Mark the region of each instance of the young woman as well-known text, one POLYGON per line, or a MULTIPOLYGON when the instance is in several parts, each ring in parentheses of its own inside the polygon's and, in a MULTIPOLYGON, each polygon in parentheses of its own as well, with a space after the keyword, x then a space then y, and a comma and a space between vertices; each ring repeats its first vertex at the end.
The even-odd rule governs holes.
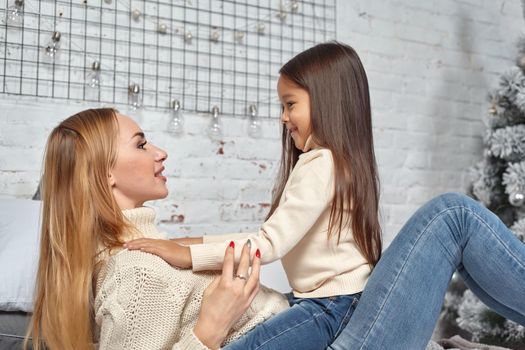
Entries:
POLYGON ((259 257, 254 258, 252 274, 248 275, 249 261, 248 249, 244 248, 236 274, 246 279, 234 278, 234 242, 226 249, 223 275, 190 272, 173 268, 157 256, 122 249, 123 242, 138 237, 165 237, 154 225, 154 210, 142 206, 145 201, 163 198, 167 195, 166 179, 162 174, 167 153, 146 142, 144 134, 135 122, 111 109, 85 110, 65 120, 54 129, 48 139, 45 156, 42 189, 43 208, 40 256, 37 278, 36 299, 29 333, 33 338, 33 347, 40 350, 44 345, 49 349, 92 349, 94 344, 101 349, 216 349, 225 341, 231 341, 287 306, 284 296, 263 288, 258 292, 259 257))

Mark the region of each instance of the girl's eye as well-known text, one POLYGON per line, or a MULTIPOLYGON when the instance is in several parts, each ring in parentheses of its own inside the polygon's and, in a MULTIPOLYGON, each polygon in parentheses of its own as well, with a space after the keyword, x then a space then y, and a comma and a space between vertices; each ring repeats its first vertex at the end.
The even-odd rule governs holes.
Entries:
POLYGON ((295 102, 288 102, 287 104, 288 108, 292 108, 294 106, 295 102))
POLYGON ((139 147, 137 148, 144 149, 145 149, 145 145, 147 144, 147 141, 145 141, 137 146, 139 147))

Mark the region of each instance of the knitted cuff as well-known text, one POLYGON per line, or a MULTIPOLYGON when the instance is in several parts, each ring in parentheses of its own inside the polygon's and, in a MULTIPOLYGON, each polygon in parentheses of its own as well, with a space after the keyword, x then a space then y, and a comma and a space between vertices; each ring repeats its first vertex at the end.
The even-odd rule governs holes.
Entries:
POLYGON ((180 339, 180 341, 175 344, 172 348, 172 350, 211 350, 199 340, 192 330, 189 334, 187 334, 180 339))

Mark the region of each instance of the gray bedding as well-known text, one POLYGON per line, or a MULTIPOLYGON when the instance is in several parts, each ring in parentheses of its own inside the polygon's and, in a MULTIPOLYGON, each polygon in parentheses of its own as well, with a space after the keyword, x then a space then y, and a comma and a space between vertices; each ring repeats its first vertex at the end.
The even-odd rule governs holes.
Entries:
POLYGON ((31 315, 23 312, 8 312, 0 311, 0 350, 21 349, 26 331, 31 315))

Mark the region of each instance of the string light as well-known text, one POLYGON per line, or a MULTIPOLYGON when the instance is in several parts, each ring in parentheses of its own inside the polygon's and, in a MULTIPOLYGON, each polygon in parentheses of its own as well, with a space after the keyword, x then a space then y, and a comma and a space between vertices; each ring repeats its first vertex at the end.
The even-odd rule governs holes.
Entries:
POLYGON ((21 25, 23 21, 23 15, 24 1, 22 0, 15 0, 13 5, 9 6, 7 10, 6 17, 7 15, 7 23, 11 25, 21 25))
POLYGON ((260 138, 262 135, 262 128, 257 114, 257 107, 254 103, 248 107, 249 114, 248 135, 253 138, 260 138))
POLYGON ((184 132, 184 119, 181 110, 180 100, 173 99, 170 103, 170 109, 171 119, 168 124, 167 131, 172 134, 176 136, 181 136, 184 132))
POLYGON ((220 140, 222 137, 222 125, 219 114, 219 107, 217 106, 213 106, 212 111, 212 119, 207 129, 207 133, 209 137, 213 140, 220 140))
POLYGON ((91 68, 91 72, 87 75, 86 80, 86 84, 92 88, 99 88, 100 86, 100 82, 101 66, 99 61, 95 60, 92 64, 91 68))
MULTIPOLYGON (((258 19, 255 23, 249 23, 234 30, 234 40, 242 44, 245 39, 246 34, 245 30, 250 27, 253 27, 254 31, 260 35, 265 34, 266 28, 264 21, 272 17, 276 12, 272 12, 267 15, 258 19)), ((55 30, 44 49, 45 54, 51 58, 56 59, 60 52, 61 42, 61 32, 55 30)), ((14 0, 14 4, 10 6, 6 12, 9 21, 13 23, 21 22, 23 17, 24 0, 14 0)), ((142 101, 140 92, 141 86, 133 83, 128 86, 128 101, 130 106, 135 110, 142 108, 142 101)), ((101 66, 99 61, 94 61, 91 68, 91 72, 86 76, 86 84, 93 88, 100 88, 100 74, 101 66)), ((288 13, 297 13, 299 10, 299 1, 295 0, 290 2, 285 6, 281 1, 277 15, 283 22, 286 20, 288 13)), ((257 108, 254 104, 249 106, 250 119, 249 134, 254 136, 260 134, 261 126, 257 116, 257 108)), ((209 128, 213 135, 217 131, 222 136, 222 126, 220 122, 219 108, 215 105, 212 110, 213 118, 209 128)), ((130 11, 132 20, 139 21, 142 16, 146 20, 158 17, 143 14, 139 9, 136 8, 130 11)), ((180 28, 175 28, 173 33, 180 35, 181 33, 185 42, 191 44, 193 39, 193 34, 189 31, 185 32, 180 30, 180 28)), ((221 34, 219 27, 213 26, 210 34, 209 41, 218 42, 221 34)), ((165 23, 157 23, 157 32, 161 34, 165 34, 169 31, 165 23)), ((103 0, 107 4, 113 4, 112 0, 103 0)), ((175 102, 170 101, 170 106, 175 102)), ((183 122, 182 114, 180 120, 183 122)), ((87 5, 87 0, 83 2, 87 5)))
POLYGON ((128 103, 132 110, 133 111, 135 111, 141 108, 142 108, 142 103, 140 95, 140 85, 139 85, 135 83, 131 83, 128 88, 128 103))
POLYGON ((55 58, 58 54, 60 47, 61 33, 57 31, 55 31, 52 35, 47 44, 44 50, 45 53, 48 57, 55 58))
POLYGON ((133 9, 131 12, 131 16, 135 22, 138 22, 141 16, 142 15, 140 10, 136 9, 133 9))

